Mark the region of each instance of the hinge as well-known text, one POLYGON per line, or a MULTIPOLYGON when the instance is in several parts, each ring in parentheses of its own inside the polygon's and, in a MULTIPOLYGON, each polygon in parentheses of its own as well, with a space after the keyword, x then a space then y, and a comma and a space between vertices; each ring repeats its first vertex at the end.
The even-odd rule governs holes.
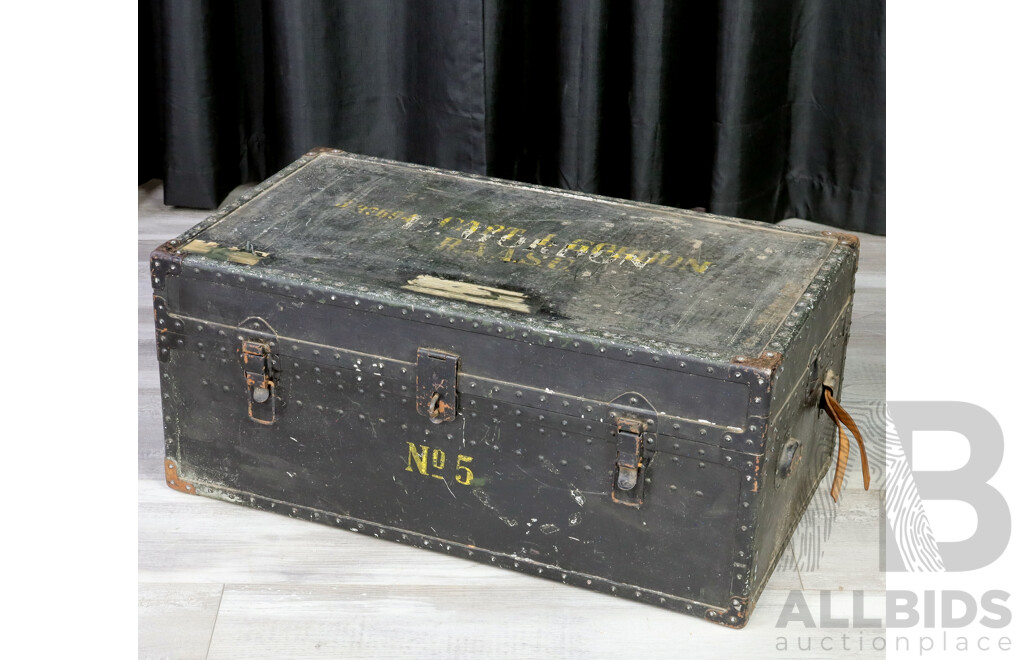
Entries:
POLYGON ((276 408, 275 385, 273 378, 273 367, 270 347, 266 343, 257 341, 242 341, 241 352, 244 376, 247 387, 248 401, 248 412, 250 419, 260 424, 269 425, 273 424, 276 418, 276 408))
POLYGON ((458 397, 457 386, 457 375, 460 356, 439 350, 419 348, 417 352, 416 397, 416 412, 425 416, 433 423, 438 423, 452 421, 456 418, 458 397))
POLYGON ((615 476, 612 492, 612 501, 632 507, 638 507, 642 504, 645 484, 644 476, 646 466, 644 452, 646 424, 638 420, 620 416, 617 420, 616 438, 617 442, 617 454, 615 476))

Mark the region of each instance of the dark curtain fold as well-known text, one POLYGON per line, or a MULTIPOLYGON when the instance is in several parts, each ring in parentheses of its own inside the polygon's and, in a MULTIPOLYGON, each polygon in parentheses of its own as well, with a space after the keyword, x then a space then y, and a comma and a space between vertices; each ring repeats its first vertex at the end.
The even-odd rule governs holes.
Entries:
POLYGON ((261 180, 311 148, 321 146, 529 182, 767 221, 796 216, 854 230, 885 234, 884 9, 883 1, 599 0, 397 0, 321 2, 277 0, 144 0, 140 5, 139 178, 163 178, 167 204, 211 209, 238 183, 261 180))

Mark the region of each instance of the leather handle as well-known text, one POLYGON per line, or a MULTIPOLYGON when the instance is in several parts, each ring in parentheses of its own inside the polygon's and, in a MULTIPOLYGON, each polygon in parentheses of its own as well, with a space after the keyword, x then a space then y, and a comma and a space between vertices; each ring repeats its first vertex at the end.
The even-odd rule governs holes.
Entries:
POLYGON ((863 438, 854 420, 835 399, 831 388, 826 386, 824 392, 825 411, 837 426, 839 433, 839 446, 836 469, 830 493, 834 501, 838 501, 838 497, 845 474, 849 451, 849 441, 843 429, 843 425, 853 434, 858 443, 861 461, 864 489, 868 490, 870 482, 870 475, 868 461, 863 438))

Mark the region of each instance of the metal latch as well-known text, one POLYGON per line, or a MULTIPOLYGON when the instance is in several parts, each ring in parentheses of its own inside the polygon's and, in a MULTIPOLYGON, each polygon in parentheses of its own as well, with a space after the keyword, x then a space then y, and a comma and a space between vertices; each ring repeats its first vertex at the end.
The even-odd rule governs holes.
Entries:
POLYGON ((617 453, 615 477, 612 494, 613 501, 633 507, 639 507, 643 500, 645 462, 644 461, 644 432, 647 426, 638 420, 622 417, 617 419, 617 453))
POLYGON ((243 341, 241 351, 244 375, 248 393, 248 415, 252 420, 265 425, 270 425, 274 423, 276 417, 275 384, 272 378, 272 368, 270 347, 264 343, 256 341, 243 341))
POLYGON ((417 352, 416 396, 416 412, 425 416, 434 424, 455 420, 457 411, 457 374, 460 356, 435 349, 419 348, 417 352))

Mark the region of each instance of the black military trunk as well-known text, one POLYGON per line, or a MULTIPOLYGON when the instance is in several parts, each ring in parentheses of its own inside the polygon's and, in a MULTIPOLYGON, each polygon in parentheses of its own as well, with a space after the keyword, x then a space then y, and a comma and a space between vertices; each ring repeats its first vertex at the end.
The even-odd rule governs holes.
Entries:
POLYGON ((838 391, 844 361, 857 256, 856 238, 829 232, 821 234, 448 172, 326 150, 309 153, 232 205, 153 253, 152 274, 165 422, 167 483, 173 488, 332 525, 698 615, 731 626, 742 626, 830 462, 835 426, 818 410, 824 382, 838 391))

